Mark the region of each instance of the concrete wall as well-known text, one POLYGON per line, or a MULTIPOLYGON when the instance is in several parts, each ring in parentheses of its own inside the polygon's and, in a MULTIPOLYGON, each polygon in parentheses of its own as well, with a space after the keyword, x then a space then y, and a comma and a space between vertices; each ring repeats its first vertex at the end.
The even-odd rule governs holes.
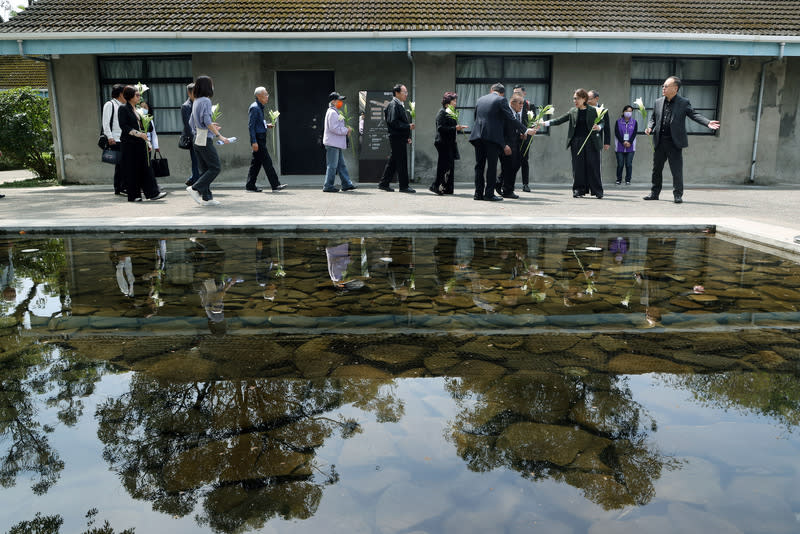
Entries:
MULTIPOLYGON (((222 124, 225 135, 239 137, 240 143, 219 149, 223 169, 219 181, 244 183, 250 156, 247 127, 247 108, 253 99, 252 88, 264 84, 271 93, 270 107, 276 106, 281 96, 275 90, 276 72, 286 70, 334 70, 336 90, 348 96, 355 107, 359 90, 388 90, 395 82, 405 83, 412 92, 412 67, 404 51, 390 54, 348 53, 289 54, 279 53, 225 53, 193 55, 193 74, 207 74, 215 78, 215 102, 221 103, 224 114, 222 124)), ((721 93, 721 132, 715 136, 690 136, 690 147, 684 151, 686 184, 743 184, 749 175, 762 62, 771 58, 742 58, 738 70, 724 69, 721 93)), ((66 181, 70 183, 112 183, 113 168, 100 162, 96 141, 100 125, 96 57, 63 55, 54 64, 66 159, 66 181)), ((797 146, 798 135, 797 115, 800 96, 800 58, 790 58, 768 65, 755 180, 757 184, 800 183, 795 171, 800 164, 799 152, 780 148, 797 146)), ((578 87, 598 89, 614 120, 630 99, 630 55, 554 54, 552 58, 552 103, 560 115, 572 106, 571 93, 578 87)), ((427 186, 435 175, 434 117, 441 105, 441 94, 455 87, 455 55, 447 53, 415 53, 416 89, 409 97, 417 102, 417 129, 415 133, 415 177, 427 186)), ((531 148, 532 183, 571 184, 570 156, 565 148, 566 125, 536 137, 531 148)), ((160 135, 161 151, 169 159, 172 176, 159 181, 163 184, 181 184, 190 172, 188 153, 177 148, 177 136, 160 135)), ((456 163, 456 180, 468 184, 473 180, 474 153, 465 136, 460 140, 461 160, 456 163)), ((634 183, 649 183, 651 168, 650 145, 643 139, 634 161, 634 183)), ((604 184, 613 184, 615 164, 613 148, 602 155, 604 184)), ((346 158, 351 174, 357 179, 358 166, 347 152, 346 158)), ((276 169, 280 171, 279 158, 273 154, 276 169)), ((308 103, 324 106, 328 103, 308 103)))

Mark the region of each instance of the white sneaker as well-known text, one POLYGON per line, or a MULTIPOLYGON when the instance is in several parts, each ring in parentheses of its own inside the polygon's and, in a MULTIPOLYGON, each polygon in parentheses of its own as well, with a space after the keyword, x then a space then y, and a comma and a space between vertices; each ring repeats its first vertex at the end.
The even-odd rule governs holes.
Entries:
POLYGON ((192 186, 187 186, 186 190, 197 204, 202 205, 203 201, 199 192, 195 190, 194 190, 192 186))
POLYGON ((206 201, 202 201, 201 205, 206 206, 218 206, 222 204, 218 201, 214 199, 211 199, 206 201))
POLYGON ((152 201, 155 200, 159 200, 167 196, 168 192, 166 191, 160 191, 157 196, 147 199, 152 201))

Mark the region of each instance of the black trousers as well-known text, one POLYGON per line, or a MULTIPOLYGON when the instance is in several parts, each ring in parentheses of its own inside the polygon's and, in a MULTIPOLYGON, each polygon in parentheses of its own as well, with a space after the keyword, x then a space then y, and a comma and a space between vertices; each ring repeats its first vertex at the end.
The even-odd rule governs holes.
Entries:
POLYGON ((675 146, 671 138, 667 137, 662 137, 655 148, 653 159, 652 181, 651 192, 653 196, 658 197, 662 189, 664 164, 668 161, 673 181, 673 195, 680 198, 683 194, 683 174, 682 170, 683 164, 682 153, 682 149, 675 146))
POLYGON ((256 181, 261 168, 265 170, 266 176, 273 190, 281 184, 266 147, 266 135, 257 135, 256 138, 258 146, 258 151, 253 152, 246 185, 247 189, 256 189, 256 181))
POLYGON ((389 136, 391 150, 391 154, 386 164, 380 184, 381 187, 388 187, 395 174, 397 174, 399 188, 402 190, 408 189, 409 185, 408 165, 407 156, 408 138, 401 136, 389 136))
POLYGON ((523 185, 529 185, 529 181, 530 167, 529 163, 530 153, 531 148, 528 148, 528 144, 533 142, 533 137, 527 137, 523 140, 521 148, 521 152, 526 150, 527 147, 528 151, 524 156, 520 155, 520 159, 521 179, 523 185))
POLYGON ((600 173, 600 153, 591 142, 587 142, 579 153, 580 147, 584 142, 584 138, 573 137, 570 147, 572 157, 573 179, 573 193, 580 195, 589 193, 593 195, 603 195, 603 188, 600 173))
POLYGON ((159 187, 149 164, 146 145, 142 139, 123 143, 121 147, 121 160, 120 164, 122 181, 127 191, 128 201, 134 201, 143 193, 146 198, 153 198, 159 194, 159 187))
POLYGON ((500 158, 502 179, 501 194, 504 196, 513 194, 517 171, 521 168, 521 164, 519 146, 516 147, 512 147, 512 153, 509 155, 502 154, 500 158))
MULTIPOLYGON (((115 194, 118 194, 126 189, 122 172, 120 164, 119 163, 115 165, 113 181, 114 185, 114 190, 115 194)), ((120 151, 121 147, 121 143, 118 142, 113 145, 109 145, 110 150, 120 151)))
POLYGON ((455 147, 447 143, 435 144, 438 154, 437 167, 436 174, 436 178, 431 188, 444 194, 452 194, 454 191, 454 175, 455 147))
POLYGON ((494 196, 497 173, 497 165, 502 149, 501 145, 479 139, 470 142, 474 145, 476 159, 474 180, 475 184, 475 197, 481 198, 494 196))

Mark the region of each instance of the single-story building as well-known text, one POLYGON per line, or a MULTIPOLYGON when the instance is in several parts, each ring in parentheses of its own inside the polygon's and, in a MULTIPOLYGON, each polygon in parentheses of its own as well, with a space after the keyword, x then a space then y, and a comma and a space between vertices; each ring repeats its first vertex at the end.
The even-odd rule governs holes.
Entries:
MULTIPOLYGON (((690 146, 684 153, 687 184, 800 183, 799 123, 800 79, 800 0, 608 0, 586 4, 540 0, 442 2, 434 0, 412 0, 400 4, 371 0, 254 0, 249 2, 152 0, 144 7, 97 0, 49 0, 36 2, 0 27, 0 56, 44 56, 49 62, 49 81, 59 173, 66 183, 111 183, 112 173, 100 160, 96 145, 101 109, 114 83, 147 83, 162 146, 177 184, 189 174, 188 154, 176 148, 186 84, 203 73, 215 79, 215 102, 221 104, 223 133, 243 141, 220 149, 223 180, 244 182, 250 157, 246 114, 256 86, 265 85, 272 95, 268 107, 280 110, 274 161, 284 183, 324 174, 324 153, 320 145, 327 96, 333 89, 347 96, 355 123, 360 112, 364 114, 356 158, 347 151, 350 173, 361 182, 377 182, 386 152, 379 110, 394 83, 405 83, 416 106, 416 127, 412 155, 413 177, 429 184, 435 172, 434 121, 444 91, 458 91, 462 123, 470 124, 475 101, 495 82, 526 85, 528 98, 537 105, 553 103, 558 113, 568 110, 575 88, 597 89, 612 118, 639 96, 651 107, 665 78, 674 74, 683 78, 682 92, 700 112, 723 123, 717 133, 690 122, 690 146)), ((571 184, 570 158, 565 147, 566 128, 560 127, 536 137, 531 152, 534 182, 571 184)), ((640 143, 634 165, 634 182, 650 182, 650 145, 640 143)), ((471 183, 474 155, 464 138, 456 169, 457 181, 471 183)), ((605 182, 611 181, 615 160, 609 152, 603 158, 605 182)))
POLYGON ((48 81, 47 66, 44 62, 31 59, 27 59, 19 56, 0 56, 0 91, 25 87, 31 87, 44 97, 48 97, 48 81))

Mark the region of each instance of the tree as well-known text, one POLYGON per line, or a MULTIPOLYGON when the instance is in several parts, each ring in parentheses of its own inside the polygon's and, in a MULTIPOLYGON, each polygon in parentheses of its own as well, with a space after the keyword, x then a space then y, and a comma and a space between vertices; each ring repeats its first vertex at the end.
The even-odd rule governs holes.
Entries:
POLYGON ((5 156, 37 174, 41 180, 56 180, 56 173, 48 99, 39 95, 34 89, 27 87, 4 91, 0 91, 0 114, 3 118, 4 126, 0 131, 0 150, 5 156))

